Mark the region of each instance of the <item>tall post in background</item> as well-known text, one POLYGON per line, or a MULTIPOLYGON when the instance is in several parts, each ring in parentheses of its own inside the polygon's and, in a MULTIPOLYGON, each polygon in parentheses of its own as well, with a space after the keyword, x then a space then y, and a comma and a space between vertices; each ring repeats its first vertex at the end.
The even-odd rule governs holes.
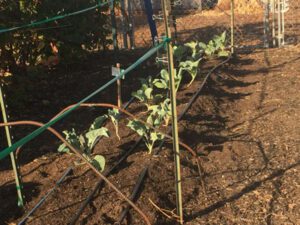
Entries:
POLYGON ((276 0, 271 0, 272 8, 272 35, 273 47, 277 46, 276 45, 276 25, 275 20, 276 22, 275 8, 276 0))
POLYGON ((128 12, 129 26, 129 34, 130 48, 133 49, 135 48, 135 36, 134 38, 135 27, 133 15, 133 9, 132 0, 126 0, 128 4, 127 3, 128 8, 128 12))
MULTIPOLYGON (((172 126, 173 146, 175 166, 175 179, 176 197, 177 215, 179 216, 180 224, 183 224, 183 212, 182 191, 182 187, 180 158, 179 140, 178 133, 177 114, 176 93, 174 77, 174 73, 173 50, 172 43, 168 41, 167 45, 168 65, 170 80, 170 97, 171 101, 172 121, 172 126)), ((171 8, 170 0, 165 0, 161 0, 163 15, 164 19, 165 27, 166 38, 171 38, 171 33, 169 23, 169 11, 171 8), (167 2, 168 1, 168 5, 167 2)))
POLYGON ((111 19, 112 31, 113 47, 115 51, 118 49, 117 34, 117 28, 115 14, 115 2, 114 0, 110 2, 110 11, 111 19))
POLYGON ((121 6, 121 19, 122 27, 123 43, 123 47, 126 49, 128 49, 127 32, 127 26, 128 28, 126 21, 126 11, 125 0, 120 0, 121 6))
POLYGON ((234 4, 234 0, 231 0, 231 53, 234 54, 234 32, 235 20, 235 16, 234 12, 235 14, 234 4))
POLYGON ((264 3, 264 46, 265 48, 269 48, 269 35, 270 31, 269 22, 270 10, 269 12, 270 7, 270 3, 269 0, 266 1, 268 2, 264 3))
POLYGON ((285 20, 286 4, 286 0, 282 0, 282 45, 285 45, 285 20))
MULTIPOLYGON (((18 167, 14 153, 15 152, 11 152, 10 155, 11 162, 15 179, 17 192, 18 200, 18 205, 19 207, 23 207, 24 205, 24 198, 22 194, 22 182, 21 177, 19 171, 19 167, 18 167)), ((3 95, 1 84, 0 87, 0 102, 3 120, 4 123, 8 123, 4 99, 4 93, 3 95)), ((10 147, 12 144, 11 136, 10 131, 8 125, 7 127, 6 125, 5 130, 8 146, 10 147)))
POLYGON ((155 40, 158 35, 157 28, 156 29, 156 24, 153 18, 153 9, 151 0, 144 0, 145 10, 146 10, 147 18, 151 34, 153 46, 155 44, 155 40))
POLYGON ((278 47, 281 47, 281 34, 282 36, 281 27, 281 0, 277 0, 277 10, 278 22, 277 20, 278 24, 278 31, 277 35, 278 43, 278 47))

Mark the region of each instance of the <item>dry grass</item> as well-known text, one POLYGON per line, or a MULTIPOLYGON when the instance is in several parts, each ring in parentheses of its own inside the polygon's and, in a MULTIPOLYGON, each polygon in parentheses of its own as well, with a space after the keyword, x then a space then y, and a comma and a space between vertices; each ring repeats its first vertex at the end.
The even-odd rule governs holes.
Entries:
MULTIPOLYGON (((258 13, 262 11, 263 9, 258 0, 235 0, 234 2, 235 12, 243 14, 250 13, 258 13)), ((230 6, 231 0, 219 0, 217 7, 223 10, 230 10, 230 6)))

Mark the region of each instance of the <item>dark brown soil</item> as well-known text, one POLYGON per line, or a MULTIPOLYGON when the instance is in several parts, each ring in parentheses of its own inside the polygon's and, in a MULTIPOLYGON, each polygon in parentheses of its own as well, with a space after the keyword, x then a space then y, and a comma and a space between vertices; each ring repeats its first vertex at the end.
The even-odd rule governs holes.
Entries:
MULTIPOLYGON (((299 162, 300 164, 299 144, 300 140, 299 113, 300 106, 298 88, 300 84, 300 53, 299 46, 289 46, 281 49, 261 50, 238 54, 237 58, 216 71, 209 80, 202 93, 179 124, 181 140, 189 145, 201 156, 205 174, 204 181, 206 188, 205 195, 197 169, 190 155, 183 150, 182 163, 184 214, 185 224, 300 224, 299 187, 300 178, 299 162)), ((174 220, 168 219, 150 204, 149 199, 160 207, 171 211, 175 209, 174 173, 172 146, 168 142, 156 157, 148 154, 145 146, 141 145, 109 178, 123 193, 129 196, 141 171, 146 165, 150 165, 145 183, 136 204, 144 211, 153 224, 175 224, 174 220)), ((45 135, 34 143, 25 147, 21 154, 22 172, 27 202, 25 212, 29 211, 54 184, 69 166, 73 166, 74 156, 57 154, 56 149, 59 143, 45 135)), ((99 178, 84 165, 74 168, 73 174, 69 176, 63 184, 31 217, 27 224, 67 224, 95 185, 99 178)), ((52 105, 36 107, 40 110, 24 109, 25 115, 11 110, 13 119, 31 118, 45 121, 49 119, 63 107, 81 98, 109 79, 108 68, 104 74, 83 77, 83 72, 59 82, 54 78, 57 89, 49 93, 41 92, 52 105)), ((83 212, 78 224, 113 224, 117 221, 125 204, 118 195, 105 185, 83 212)), ((2 224, 16 224, 24 214, 17 209, 15 190, 12 173, 7 167, 8 162, 1 165, 0 178, 0 218, 2 224)), ((139 138, 126 128, 126 118, 121 121, 120 142, 114 134, 111 139, 102 139, 95 149, 95 153, 103 154, 107 159, 107 168, 113 164, 139 138)), ((57 127, 60 131, 74 127, 82 129, 102 111, 94 110, 79 110, 75 115, 57 127)), ((189 88, 183 87, 178 94, 178 111, 180 112, 202 82, 203 76, 212 65, 208 64, 197 81, 189 88)), ((131 75, 124 98, 129 99, 129 88, 135 89, 137 75, 141 73, 145 76, 154 73, 155 67, 150 71, 147 67, 131 75)), ((139 215, 131 210, 124 224, 144 224, 139 215)), ((110 102, 115 91, 111 90, 93 101, 110 102)), ((129 56, 119 59, 128 66, 139 55, 129 56)), ((18 139, 29 131, 22 128, 17 134, 18 139)), ((129 110, 137 113, 139 106, 136 102, 129 110)))

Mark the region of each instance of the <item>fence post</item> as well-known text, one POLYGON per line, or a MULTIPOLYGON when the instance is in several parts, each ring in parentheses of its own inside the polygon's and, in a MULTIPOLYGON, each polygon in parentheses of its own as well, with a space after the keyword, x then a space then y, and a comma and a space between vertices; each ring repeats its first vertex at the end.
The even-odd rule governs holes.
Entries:
POLYGON ((133 49, 135 48, 135 37, 134 35, 135 31, 135 27, 133 15, 133 10, 132 6, 133 8, 132 1, 130 0, 128 2, 128 11, 129 27, 129 34, 130 48, 133 49))
POLYGON ((115 1, 113 1, 115 0, 111 1, 110 6, 111 22, 112 28, 112 32, 113 46, 114 50, 117 50, 118 49, 117 34, 117 28, 115 14, 115 1))
POLYGON ((282 44, 284 47, 285 43, 285 14, 286 0, 283 0, 282 5, 282 44))
POLYGON ((270 14, 269 9, 270 3, 269 1, 271 0, 267 0, 266 4, 265 2, 264 5, 264 46, 265 48, 269 48, 269 35, 270 31, 269 22, 269 18, 270 14))
POLYGON ((271 0, 272 8, 272 35, 273 47, 277 46, 276 45, 276 25, 275 23, 276 19, 275 10, 275 4, 276 4, 275 0, 271 0))
POLYGON ((128 49, 127 32, 127 24, 125 20, 126 14, 126 7, 125 0, 121 0, 120 3, 121 1, 121 18, 122 26, 123 42, 123 47, 126 49, 128 49))
MULTIPOLYGON (((168 65, 170 80, 170 96, 171 100, 172 122, 172 126, 173 146, 175 166, 175 178, 176 198, 177 214, 180 220, 180 224, 183 224, 183 214, 182 199, 181 176, 180 155, 178 131, 177 116, 176 92, 174 78, 175 74, 174 73, 173 50, 171 41, 167 45, 168 65)), ((167 7, 167 1, 171 0, 161 0, 163 15, 164 19, 165 27, 166 38, 171 38, 171 35, 169 23, 169 15, 170 3, 167 7)))
MULTIPOLYGON (((22 188, 23 190, 21 177, 19 172, 19 168, 16 161, 16 158, 13 151, 10 154, 11 162, 15 179, 17 192, 18 198, 18 205, 19 207, 23 207, 24 205, 24 198, 22 194, 22 188)), ((7 117, 5 105, 4 100, 4 96, 2 90, 1 84, 0 87, 0 102, 3 120, 4 123, 7 123, 7 117)), ((6 125, 5 130, 8 145, 9 147, 13 144, 12 143, 10 131, 8 125, 7 127, 6 125)))
POLYGON ((234 32, 235 18, 234 11, 235 13, 234 4, 234 0, 231 0, 231 53, 234 54, 234 32))
POLYGON ((282 25, 281 24, 281 0, 277 0, 277 9, 278 13, 277 11, 278 17, 278 31, 277 35, 278 43, 278 47, 281 47, 281 38, 282 34, 281 29, 282 25))

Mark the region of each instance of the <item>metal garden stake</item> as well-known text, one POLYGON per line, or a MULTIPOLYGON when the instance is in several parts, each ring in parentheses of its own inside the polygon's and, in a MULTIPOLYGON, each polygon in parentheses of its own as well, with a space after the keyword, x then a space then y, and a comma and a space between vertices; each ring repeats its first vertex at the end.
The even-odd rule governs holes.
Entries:
MULTIPOLYGON (((117 82, 117 90, 118 88, 117 93, 118 98, 117 96, 118 107, 120 107, 121 109, 122 105, 122 99, 121 94, 122 96, 121 91, 121 79, 118 79, 117 82)), ((116 66, 119 71, 120 71, 120 63, 117 63, 116 66)))
MULTIPOLYGON (((23 207, 24 205, 24 198, 22 194, 22 184, 21 177, 19 171, 19 170, 14 153, 15 152, 11 152, 10 154, 11 162, 14 174, 16 185, 17 192, 18 198, 18 205, 19 207, 23 207)), ((3 123, 7 123, 7 116, 6 111, 3 94, 1 84, 0 87, 0 102, 3 119, 3 123)), ((7 127, 6 125, 5 130, 8 146, 10 147, 12 144, 11 136, 10 131, 8 125, 7 127)))
MULTIPOLYGON (((172 42, 167 43, 168 66, 170 78, 170 97, 171 101, 172 121, 172 129, 173 143, 173 147, 175 162, 175 179, 176 197, 177 213, 180 219, 180 224, 183 224, 183 212, 182 199, 181 176, 180 155, 180 151, 178 141, 179 141, 178 132, 177 116, 176 103, 176 93, 174 77, 174 70, 173 53, 172 42)), ((169 9, 167 7, 167 0, 161 0, 162 4, 162 8, 165 26, 166 38, 171 38, 171 35, 169 23, 169 9)))

